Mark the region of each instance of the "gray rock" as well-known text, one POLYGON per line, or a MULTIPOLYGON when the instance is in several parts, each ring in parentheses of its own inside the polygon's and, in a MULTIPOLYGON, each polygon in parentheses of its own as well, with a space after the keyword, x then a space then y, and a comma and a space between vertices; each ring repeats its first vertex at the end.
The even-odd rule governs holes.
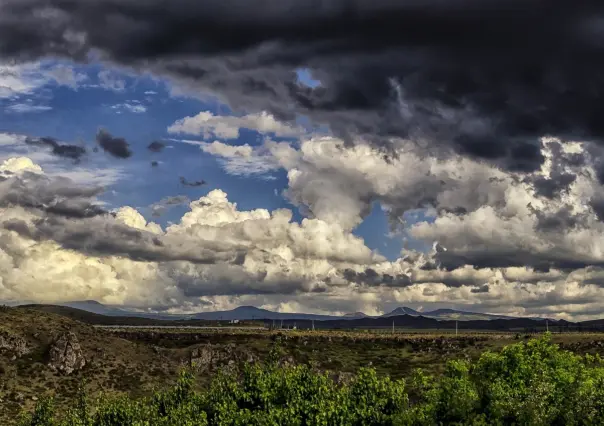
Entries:
POLYGON ((7 353, 11 354, 15 359, 29 353, 31 350, 28 345, 25 339, 21 338, 23 337, 16 336, 5 331, 0 331, 0 353, 7 353))
POLYGON ((51 345, 49 352, 49 362, 48 364, 51 370, 65 374, 70 374, 82 368, 86 365, 86 360, 82 352, 77 336, 72 332, 65 332, 51 345))
POLYGON ((212 347, 209 343, 208 345, 196 348, 195 348, 190 352, 189 361, 190 367, 197 370, 204 370, 212 368, 212 363, 216 361, 215 358, 217 358, 218 354, 212 347))
POLYGON ((218 345, 206 344, 192 349, 189 353, 189 366, 194 369, 200 371, 210 371, 215 370, 221 367, 228 367, 231 369, 235 369, 239 362, 254 362, 258 359, 252 352, 243 350, 234 344, 222 345, 218 345))

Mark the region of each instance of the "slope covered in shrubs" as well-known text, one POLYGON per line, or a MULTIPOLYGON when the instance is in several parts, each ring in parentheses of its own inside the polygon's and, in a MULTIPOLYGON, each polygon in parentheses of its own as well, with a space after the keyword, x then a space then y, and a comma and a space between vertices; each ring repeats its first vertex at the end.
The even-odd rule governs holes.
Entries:
POLYGON ((240 425, 429 425, 447 424, 480 425, 604 425, 604 364, 600 358, 588 355, 584 357, 559 349, 546 335, 539 339, 507 346, 500 352, 486 352, 475 362, 459 360, 448 362, 444 375, 437 377, 428 376, 419 371, 407 382, 378 376, 373 369, 361 369, 349 382, 337 383, 326 373, 318 372, 307 366, 280 366, 273 359, 262 365, 248 364, 242 372, 221 371, 204 392, 194 392, 192 375, 183 370, 176 386, 166 391, 158 392, 151 398, 136 400, 125 398, 96 400, 92 404, 82 393, 68 413, 53 413, 51 400, 40 401, 35 411, 22 420, 22 425, 135 426, 240 425))

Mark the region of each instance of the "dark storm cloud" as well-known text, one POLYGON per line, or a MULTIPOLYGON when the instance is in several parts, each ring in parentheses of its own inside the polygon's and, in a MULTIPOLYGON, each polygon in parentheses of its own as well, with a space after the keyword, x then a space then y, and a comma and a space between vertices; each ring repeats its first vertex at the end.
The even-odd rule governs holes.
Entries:
POLYGON ((330 126, 335 133, 348 138, 359 134, 382 145, 388 136, 420 138, 474 157, 484 158, 510 170, 533 171, 543 162, 539 138, 545 135, 602 142, 604 132, 602 93, 604 89, 604 3, 592 0, 423 0, 210 0, 202 2, 191 0, 3 0, 0 4, 0 55, 13 58, 32 58, 58 54, 82 60, 92 50, 100 51, 106 59, 138 69, 145 68, 178 78, 185 87, 218 92, 235 110, 267 110, 280 119, 293 119, 298 112, 330 126), (293 69, 307 66, 322 84, 314 89, 298 84, 293 69))
POLYGON ((162 152, 165 147, 165 144, 161 142, 157 141, 153 141, 155 142, 150 143, 147 148, 150 151, 156 153, 162 152))
POLYGON ((404 274, 400 274, 395 276, 388 274, 380 274, 371 268, 367 268, 364 272, 357 272, 351 269, 345 269, 342 273, 343 276, 347 281, 368 286, 375 286, 384 285, 388 287, 406 287, 412 284, 410 277, 404 274))
POLYGON ((28 137, 24 140, 26 144, 33 145, 44 146, 52 148, 52 153, 58 156, 71 159, 78 161, 86 154, 86 149, 80 146, 76 145, 64 144, 60 144, 56 139, 48 137, 36 138, 32 137, 28 137))
POLYGON ((176 206, 188 204, 192 201, 186 196, 182 195, 172 196, 164 198, 158 202, 151 205, 152 214, 154 217, 158 217, 162 215, 171 208, 176 206))
POLYGON ((96 141, 99 146, 106 152, 113 156, 113 157, 126 159, 132 156, 132 152, 129 147, 129 143, 125 139, 118 137, 113 137, 110 133, 103 129, 98 131, 96 137, 96 141))
POLYGON ((574 206, 566 205, 554 212, 550 212, 546 213, 542 211, 533 208, 533 212, 537 218, 537 222, 535 227, 537 231, 542 232, 555 232, 553 233, 567 232, 573 228, 583 226, 585 227, 588 219, 588 215, 583 213, 574 213, 574 206))
POLYGON ((33 239, 38 240, 53 240, 65 248, 79 251, 90 255, 103 256, 124 256, 136 261, 164 262, 173 261, 185 261, 200 264, 211 264, 223 262, 235 262, 239 257, 239 253, 229 247, 223 247, 219 244, 208 243, 208 247, 193 246, 192 241, 188 243, 184 240, 177 241, 167 237, 131 227, 118 221, 111 216, 100 216, 76 221, 54 216, 48 216, 34 222, 33 239))
POLYGON ((189 269, 175 268, 170 265, 165 265, 163 269, 166 274, 183 292, 187 297, 252 295, 268 295, 272 294, 291 295, 310 292, 316 293, 324 291, 324 288, 316 288, 303 280, 285 278, 275 281, 271 279, 266 271, 251 272, 237 265, 211 265, 204 268, 202 274, 194 267, 189 269))
POLYGON ((538 272, 548 273, 552 268, 566 271, 584 268, 590 266, 604 266, 603 262, 578 255, 574 253, 570 253, 566 250, 554 250, 547 252, 536 252, 528 250, 518 249, 511 250, 495 247, 490 250, 462 250, 456 251, 450 250, 435 256, 438 266, 443 269, 449 271, 471 264, 475 269, 490 268, 523 267, 529 267, 538 272))
MULTIPOLYGON (((568 191, 570 186, 576 181, 577 174, 585 171, 582 169, 586 162, 585 153, 565 153, 562 146, 559 142, 549 142, 548 146, 551 157, 551 169, 548 177, 536 175, 526 177, 524 182, 533 184, 536 195, 550 199, 553 199, 568 191)), ((597 164, 599 155, 591 161, 598 168, 597 164)), ((601 151, 601 148, 593 146, 589 148, 593 153, 594 149, 601 151)))
POLYGON ((191 187, 198 187, 206 184, 207 183, 203 180, 195 181, 190 181, 183 177, 180 177, 179 179, 181 184, 184 186, 191 187))
POLYGON ((596 215, 599 220, 604 222, 604 197, 598 196, 600 197, 593 197, 590 201, 590 206, 596 215))
POLYGON ((56 215, 71 218, 82 218, 98 216, 107 213, 94 198, 103 192, 103 188, 97 187, 83 187, 66 178, 58 177, 51 178, 38 174, 25 172, 20 176, 12 176, 0 183, 0 207, 19 206, 25 208, 32 208, 40 210, 52 215, 56 215))
POLYGON ((159 262, 184 261, 201 264, 227 263, 242 264, 245 259, 246 248, 233 244, 190 239, 186 236, 159 235, 151 232, 130 227, 117 219, 115 214, 106 211, 95 198, 103 192, 103 188, 79 186, 66 178, 52 178, 33 173, 26 172, 19 175, 7 175, 0 182, 0 208, 19 206, 34 213, 35 217, 29 224, 22 220, 10 220, 3 222, 1 226, 17 233, 24 237, 38 241, 51 240, 66 248, 97 256, 125 256, 134 260, 159 262))

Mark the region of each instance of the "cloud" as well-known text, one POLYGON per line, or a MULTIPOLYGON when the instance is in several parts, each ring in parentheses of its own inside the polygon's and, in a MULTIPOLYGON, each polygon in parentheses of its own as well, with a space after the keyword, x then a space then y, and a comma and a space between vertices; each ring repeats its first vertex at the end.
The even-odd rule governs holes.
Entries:
POLYGON ((0 61, 0 98, 9 98, 19 94, 30 93, 34 90, 44 85, 47 82, 37 74, 37 66, 28 64, 20 65, 16 65, 2 64, 0 61))
MULTIPOLYGON (((325 127, 330 136, 289 135, 303 138, 298 145, 268 141, 261 147, 233 147, 222 142, 197 144, 206 152, 217 156, 225 169, 234 174, 284 168, 290 183, 284 194, 306 217, 306 222, 293 224, 286 212, 240 212, 223 194, 212 192, 195 203, 179 224, 165 231, 167 238, 194 238, 246 247, 242 265, 196 264, 182 260, 166 262, 132 255, 152 271, 142 277, 161 277, 148 298, 169 309, 178 306, 226 306, 245 301, 288 309, 314 306, 328 312, 360 308, 378 311, 386 304, 453 304, 512 313, 549 314, 574 318, 602 311, 602 208, 604 172, 600 98, 603 69, 599 23, 604 7, 594 2, 548 4, 515 0, 428 2, 366 0, 308 3, 284 0, 277 5, 248 2, 234 7, 224 2, 112 2, 105 0, 51 2, 6 0, 0 4, 0 57, 23 60, 56 55, 82 60, 96 54, 104 64, 170 78, 171 89, 192 96, 214 96, 229 106, 233 116, 220 117, 207 113, 178 120, 171 131, 226 140, 238 138, 243 128, 279 136, 276 125, 295 128, 300 118, 325 127), (388 214, 393 231, 426 244, 438 243, 430 254, 405 252, 402 258, 389 263, 353 237, 352 231, 362 222, 377 201, 388 214), (295 69, 306 68, 320 84, 315 87, 299 84, 295 69), (98 22, 113 22, 111 33, 98 22)), ((58 241, 69 241, 56 229, 71 228, 70 223, 50 223, 48 234, 58 241)), ((17 231, 35 238, 40 229, 9 222, 17 231)), ((102 245, 117 249, 101 238, 102 244, 86 255, 109 258, 102 245)), ((20 79, 8 96, 37 85, 20 79)), ((82 220, 99 227, 100 216, 82 220)), ((146 233, 133 242, 144 245, 146 233)))
POLYGON ((12 104, 5 108, 7 111, 15 113, 38 113, 47 111, 52 110, 52 107, 44 105, 37 105, 30 103, 16 103, 12 104))
POLYGON ((278 120, 292 123, 299 114, 328 126, 337 135, 350 142, 358 136, 384 147, 393 137, 423 141, 433 149, 488 160, 510 170, 538 170, 544 160, 540 155, 539 137, 601 141, 604 132, 598 122, 602 64, 597 60, 602 50, 600 23, 604 7, 593 2, 549 4, 516 0, 467 0, 436 2, 345 0, 311 5, 292 0, 271 4, 255 1, 233 7, 217 1, 198 3, 186 0, 174 1, 168 6, 159 1, 119 4, 106 0, 89 1, 84 3, 5 0, 1 5, 0 54, 6 58, 35 58, 55 55, 82 60, 94 52, 109 62, 174 78, 175 84, 191 93, 213 92, 235 110, 253 114, 264 110, 278 120), (305 68, 322 84, 313 88, 299 83, 296 69, 305 68), (112 21, 112 32, 98 23, 112 21), (229 30, 228 40, 220 36, 229 30))
POLYGON ((181 185, 188 187, 198 187, 206 184, 207 183, 203 180, 194 181, 190 181, 185 178, 181 176, 179 179, 181 185))
POLYGON ((77 90, 80 85, 88 79, 87 75, 83 73, 75 71, 72 67, 65 65, 58 65, 50 70, 47 75, 52 78, 56 83, 60 85, 69 87, 74 90, 77 90))
MULTIPOLYGON (((133 263, 131 275, 142 268, 136 264, 146 264, 145 272, 155 271, 154 280, 179 289, 181 301, 186 299, 221 294, 291 294, 305 290, 312 291, 318 284, 313 279, 336 269, 329 262, 339 263, 357 259, 377 259, 358 237, 343 234, 338 229, 316 221, 306 221, 300 225, 291 222, 291 212, 283 210, 271 213, 265 210, 239 212, 222 191, 213 191, 190 205, 191 209, 178 224, 170 226, 165 232, 158 226, 148 222, 134 209, 124 206, 112 214, 94 210, 94 199, 100 192, 100 188, 82 188, 65 179, 46 177, 40 168, 26 158, 15 158, 0 168, 7 175, 0 185, 0 196, 4 209, 0 215, 1 233, 10 236, 2 245, 2 253, 11 253, 14 249, 5 245, 10 242, 20 247, 39 247, 53 252, 44 255, 48 261, 62 252, 65 259, 72 257, 83 260, 83 255, 90 258, 89 264, 83 263, 78 267, 83 275, 118 261, 122 264, 133 263)), ((0 298, 16 297, 15 292, 21 291, 19 298, 31 298, 30 288, 4 290, 0 288, 0 298)), ((55 300, 61 300, 91 289, 78 289, 68 295, 56 293, 55 300)), ((26 251, 32 263, 41 259, 26 251)), ((35 300, 50 296, 45 292, 35 300)), ((80 279, 72 279, 71 283, 80 283, 80 279)), ((56 277, 47 277, 50 281, 60 279, 56 277)), ((73 284, 66 287, 73 291, 73 284)))
POLYGON ((271 175, 266 174, 281 168, 270 152, 263 147, 253 147, 247 144, 235 146, 222 143, 223 142, 215 141, 211 143, 200 143, 201 150, 219 158, 224 169, 228 174, 239 176, 256 176, 268 180, 275 178, 271 175))
POLYGON ((169 209, 173 207, 190 203, 191 201, 188 197, 183 195, 177 196, 172 196, 164 198, 158 202, 151 205, 152 215, 154 217, 158 217, 166 213, 169 209))
POLYGON ((113 91, 118 92, 123 92, 126 87, 126 82, 116 73, 109 70, 103 70, 98 73, 98 78, 100 87, 104 89, 113 91))
POLYGON ((46 175, 54 177, 65 177, 84 185, 108 187, 128 177, 127 171, 123 168, 110 164, 101 157, 88 157, 86 162, 79 161, 77 157, 85 147, 79 144, 73 144, 57 141, 53 138, 7 133, 0 133, 0 161, 12 161, 17 156, 25 157, 33 160, 44 169, 46 175), (66 162, 65 158, 75 161, 66 162))
POLYGON ((84 74, 78 73, 69 65, 52 63, 48 61, 19 63, 9 62, 2 62, 0 57, 0 99, 5 98, 9 98, 22 95, 29 95, 42 88, 50 84, 54 83, 62 86, 66 86, 76 90, 80 83, 87 78, 84 74))
POLYGON ((168 132, 174 134, 180 134, 203 135, 204 138, 216 137, 226 139, 237 139, 240 135, 240 129, 247 129, 256 131, 262 134, 271 134, 281 137, 294 137, 302 135, 303 131, 298 128, 293 128, 286 124, 279 122, 271 115, 265 112, 255 114, 251 114, 240 117, 234 116, 217 116, 208 111, 205 111, 191 117, 186 117, 177 121, 168 128, 168 132))
POLYGON ((133 260, 162 261, 183 260, 194 263, 212 263, 222 261, 234 261, 239 255, 237 246, 208 241, 205 247, 199 247, 193 251, 191 240, 183 236, 176 245, 173 236, 164 235, 160 227, 153 223, 147 223, 138 212, 128 207, 123 207, 113 214, 109 214, 95 198, 103 192, 103 188, 77 185, 67 178, 50 178, 44 175, 41 169, 26 158, 18 158, 1 165, 0 170, 7 175, 0 185, 0 207, 16 209, 20 208, 26 210, 22 217, 5 222, 3 227, 35 241, 55 241, 64 248, 71 249, 98 256, 126 256, 133 260))
MULTIPOLYGON (((107 215, 95 200, 103 191, 99 188, 82 187, 65 178, 46 176, 41 168, 27 158, 13 158, 0 165, 0 226, 0 299, 53 302, 87 298, 130 306, 148 307, 169 312, 232 308, 243 303, 277 309, 330 313, 342 313, 362 310, 368 313, 380 313, 398 305, 451 307, 516 315, 545 315, 571 319, 597 316, 604 308, 603 268, 595 264, 568 269, 554 265, 550 267, 445 265, 445 254, 459 254, 464 244, 448 245, 441 218, 452 219, 453 213, 441 212, 434 223, 424 222, 411 226, 437 233, 442 241, 427 253, 404 251, 396 261, 388 261, 365 245, 364 241, 337 223, 312 217, 295 224, 290 210, 238 210, 223 191, 215 190, 189 204, 189 211, 176 223, 164 229, 146 219, 134 209, 124 206, 107 215)), ((595 255, 596 243, 602 238, 596 234, 591 241, 560 246, 562 251, 574 248, 574 256, 595 255)), ((524 202, 518 191, 522 189, 534 195, 530 185, 520 179, 506 189, 508 204, 515 200, 518 209, 524 202)), ((452 239, 464 230, 471 240, 475 235, 470 227, 446 228, 452 239)), ((527 241, 547 238, 546 232, 526 231, 527 241)), ((490 228, 489 247, 496 248, 498 224, 490 228)), ((186 201, 182 198, 161 200, 157 205, 171 205, 186 201)), ((580 177, 569 189, 568 195, 576 194, 582 182, 580 177)), ((343 165, 343 159, 328 155, 321 160, 343 165)), ((500 214, 513 206, 501 206, 500 214)), ((546 249, 544 259, 552 255, 546 249)))
POLYGON ((116 158, 120 158, 124 159, 128 158, 132 156, 132 152, 129 147, 129 143, 125 139, 118 137, 113 137, 110 133, 103 129, 100 129, 96 136, 96 142, 104 151, 108 153, 112 156, 116 158))
POLYGON ((56 139, 47 137, 35 138, 28 137, 24 140, 26 144, 34 145, 45 146, 52 148, 52 153, 57 156, 72 159, 76 161, 80 160, 86 153, 86 149, 82 146, 66 144, 60 144, 56 139))
POLYGON ((150 151, 156 153, 163 151, 164 147, 165 149, 165 144, 159 141, 152 141, 147 148, 150 151))
POLYGON ((122 111, 126 111, 132 113, 140 114, 141 113, 145 113, 147 110, 146 106, 142 105, 138 103, 130 103, 126 102, 126 103, 117 104, 112 106, 111 108, 117 111, 118 115, 122 113, 122 111))
POLYGON ((224 168, 230 167, 231 158, 239 158, 249 166, 258 161, 282 167, 287 171, 289 184, 284 194, 308 216, 352 230, 368 215, 374 202, 380 202, 387 212, 394 229, 403 226, 404 235, 428 243, 437 241, 448 250, 436 253, 434 257, 435 267, 453 270, 469 265, 479 268, 493 268, 527 266, 540 270, 559 268, 566 270, 602 265, 604 251, 600 247, 604 229, 598 208, 602 193, 596 171, 597 163, 589 159, 589 143, 562 144, 555 139, 543 139, 541 153, 545 160, 540 170, 523 174, 501 170, 484 163, 458 156, 445 160, 421 156, 421 151, 404 145, 391 157, 371 145, 358 142, 353 146, 347 146, 344 141, 331 137, 317 137, 301 141, 299 150, 286 143, 266 142, 262 149, 247 147, 231 147, 220 144, 202 145, 206 151, 227 159, 224 168), (431 218, 407 225, 402 218, 406 213, 422 208, 431 218), (559 182, 547 187, 556 190, 544 192, 543 182, 555 181, 565 175, 574 176, 572 180, 559 182))

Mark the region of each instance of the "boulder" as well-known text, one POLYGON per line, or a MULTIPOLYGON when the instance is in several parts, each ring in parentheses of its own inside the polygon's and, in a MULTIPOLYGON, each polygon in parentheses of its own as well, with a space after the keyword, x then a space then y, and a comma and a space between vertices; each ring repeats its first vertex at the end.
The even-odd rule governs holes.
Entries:
POLYGON ((234 344, 222 345, 205 344, 194 348, 189 353, 189 366, 194 369, 200 371, 211 371, 219 368, 228 366, 232 369, 241 362, 247 362, 252 363, 257 361, 256 355, 250 351, 243 350, 243 348, 238 347, 234 344))
POLYGON ((11 334, 5 331, 0 331, 0 353, 7 353, 11 355, 15 359, 29 353, 31 350, 28 346, 26 340, 21 337, 11 334))
POLYGON ((190 352, 189 357, 189 363, 191 368, 198 370, 204 370, 212 368, 212 363, 216 359, 217 355, 210 344, 195 348, 190 352))
POLYGON ((82 368, 86 365, 86 360, 81 349, 77 336, 72 332, 66 332, 59 336, 59 338, 50 346, 49 353, 49 360, 48 364, 51 370, 68 375, 82 368))

